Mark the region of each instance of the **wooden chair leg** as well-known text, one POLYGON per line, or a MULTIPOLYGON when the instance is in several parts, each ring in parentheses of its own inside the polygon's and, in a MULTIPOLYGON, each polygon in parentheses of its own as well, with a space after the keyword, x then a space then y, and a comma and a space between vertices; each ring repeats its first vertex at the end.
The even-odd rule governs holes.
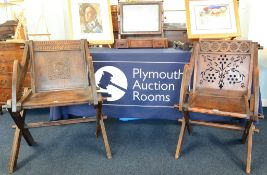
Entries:
POLYGON ((192 133, 192 127, 189 120, 190 116, 189 115, 189 111, 183 111, 183 115, 185 119, 186 125, 186 127, 188 131, 189 135, 193 134, 192 133))
POLYGON ((20 129, 17 126, 15 132, 15 134, 14 135, 12 148, 9 161, 8 170, 9 173, 13 173, 16 168, 17 162, 20 146, 22 133, 20 129))
POLYGON ((102 103, 103 102, 99 101, 97 106, 96 113, 96 137, 98 137, 100 133, 100 129, 101 131, 100 127, 100 123, 102 112, 102 103))
POLYGON ((96 136, 98 137, 100 134, 101 131, 102 135, 102 136, 105 147, 106 153, 108 159, 112 159, 111 151, 110 148, 106 132, 105 126, 103 121, 102 106, 102 101, 99 101, 97 106, 96 113, 96 136))
POLYGON ((249 129, 248 133, 248 137, 247 150, 247 154, 246 169, 246 173, 250 173, 251 169, 251 165, 252 149, 252 136, 253 134, 254 124, 252 123, 249 129))
POLYGON ((3 112, 2 105, 0 105, 0 115, 3 115, 3 112))
POLYGON ((185 118, 183 118, 182 121, 182 123, 179 136, 176 150, 175 159, 178 159, 180 155, 183 141, 184 136, 185 132, 186 124, 185 118))
POLYGON ((250 119, 248 122, 247 120, 246 126, 243 133, 242 140, 242 144, 244 144, 246 142, 249 131, 250 126, 251 127, 252 122, 250 119))
MULTIPOLYGON (((23 134, 22 129, 18 128, 18 126, 17 125, 15 132, 13 140, 12 148, 10 156, 8 169, 9 173, 13 173, 16 168, 19 152, 21 140, 22 134, 23 134)), ((20 117, 18 118, 22 121, 19 121, 24 123, 26 115, 26 111, 24 110, 19 113, 18 111, 16 114, 12 113, 11 116, 14 114, 15 115, 11 118, 16 117, 20 117)), ((33 137, 29 138, 27 134, 27 139, 25 138, 27 142, 31 147, 33 143, 34 142, 32 138, 33 137)))
POLYGON ((9 109, 8 107, 8 110, 10 114, 10 115, 17 126, 21 131, 24 138, 30 147, 31 146, 34 144, 34 140, 28 128, 24 128, 25 124, 26 125, 24 121, 25 119, 26 112, 24 109, 21 113, 19 112, 12 112, 10 107, 9 109))
POLYGON ((102 136, 106 151, 107 158, 110 159, 112 158, 110 147, 107 136, 105 127, 104 123, 103 118, 101 118, 100 123, 101 130, 102 136))

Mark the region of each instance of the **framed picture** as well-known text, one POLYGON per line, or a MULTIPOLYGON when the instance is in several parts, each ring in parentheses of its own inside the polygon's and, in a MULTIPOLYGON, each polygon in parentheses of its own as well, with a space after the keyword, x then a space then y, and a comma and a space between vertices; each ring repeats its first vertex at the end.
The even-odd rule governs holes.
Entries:
POLYGON ((224 38, 240 36, 240 26, 237 5, 237 1, 235 0, 186 0, 186 19, 188 34, 188 38, 224 38))
POLYGON ((145 2, 139 1, 141 2, 121 2, 119 3, 120 7, 120 35, 139 34, 161 34, 162 32, 162 2, 160 1, 151 1, 145 2))
POLYGON ((69 6, 71 26, 71 32, 74 39, 87 39, 91 45, 106 44, 110 44, 114 43, 113 29, 112 25, 112 21, 110 8, 110 4, 109 0, 69 0, 69 6))

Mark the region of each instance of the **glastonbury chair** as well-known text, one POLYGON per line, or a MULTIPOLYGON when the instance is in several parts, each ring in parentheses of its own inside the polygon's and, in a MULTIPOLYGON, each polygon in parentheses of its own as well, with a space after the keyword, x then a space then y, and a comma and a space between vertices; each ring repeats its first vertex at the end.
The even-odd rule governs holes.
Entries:
POLYGON ((186 128, 191 135, 192 131, 192 124, 196 124, 204 126, 208 126, 243 131, 242 143, 245 143, 248 138, 247 150, 246 172, 250 174, 251 166, 252 134, 260 130, 255 128, 254 122, 263 117, 258 114, 259 100, 259 73, 257 53, 258 53, 258 48, 257 44, 249 41, 226 40, 216 41, 203 40, 198 43, 195 43, 190 61, 190 63, 184 66, 184 71, 180 93, 180 99, 179 104, 175 106, 182 112, 183 116, 181 120, 182 123, 176 150, 175 158, 178 159, 180 154, 186 128), (216 117, 224 116, 246 120, 246 126, 229 124, 224 123, 190 120, 189 112, 194 112, 217 115, 216 117), (192 89, 188 92, 189 85, 193 85, 192 89))
POLYGON ((22 63, 15 61, 13 66, 12 89, 12 100, 7 103, 7 108, 16 125, 16 129, 11 152, 9 164, 9 172, 11 173, 15 170, 17 162, 22 135, 30 147, 35 143, 29 129, 30 127, 53 126, 85 122, 96 121, 96 132, 97 138, 101 132, 102 134, 108 160, 112 158, 110 149, 103 120, 102 109, 102 99, 101 94, 97 93, 96 88, 92 58, 89 53, 87 40, 74 41, 30 41, 26 42, 22 63), (75 105, 78 104, 85 104, 92 105, 96 110, 96 117, 94 118, 73 119, 58 121, 42 122, 25 124, 26 110, 31 109, 53 107, 58 106, 75 105), (22 86, 29 65, 31 65, 31 89, 23 89, 22 86))

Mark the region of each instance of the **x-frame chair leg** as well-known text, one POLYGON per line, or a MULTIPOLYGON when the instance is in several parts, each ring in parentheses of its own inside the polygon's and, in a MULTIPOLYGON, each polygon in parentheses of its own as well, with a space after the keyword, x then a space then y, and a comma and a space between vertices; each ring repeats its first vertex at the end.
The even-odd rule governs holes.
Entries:
POLYGON ((112 157, 110 147, 107 136, 105 127, 104 123, 103 118, 101 118, 100 123, 102 136, 106 151, 106 154, 108 159, 112 159, 112 157))
POLYGON ((9 112, 11 116, 15 122, 17 126, 15 130, 15 134, 14 135, 12 148, 10 156, 9 164, 8 169, 9 173, 13 173, 16 168, 17 162, 20 147, 21 139, 22 134, 30 147, 31 146, 32 146, 34 142, 34 141, 28 129, 26 128, 24 128, 25 122, 24 124, 26 113, 26 111, 24 110, 20 112, 14 112, 16 113, 11 112, 11 109, 8 109, 9 112))
POLYGON ((9 113, 16 125, 21 131, 24 138, 30 147, 31 146, 34 144, 34 140, 28 128, 24 128, 25 124, 26 125, 24 121, 25 120, 26 112, 25 110, 24 110, 20 112, 12 112, 11 108, 8 108, 9 113))
POLYGON ((98 137, 100 133, 101 128, 100 127, 100 122, 102 115, 102 103, 103 102, 99 101, 97 106, 96 107, 96 137, 98 137))
POLYGON ((246 142, 249 132, 250 126, 251 128, 252 121, 250 120, 248 120, 246 124, 245 128, 243 132, 242 140, 242 144, 244 144, 246 142))
POLYGON ((192 133, 192 127, 189 120, 190 116, 189 115, 189 111, 183 111, 183 115, 185 119, 186 127, 188 131, 189 135, 193 134, 192 133))
POLYGON ((248 131, 248 137, 247 150, 247 154, 246 169, 246 173, 250 173, 251 169, 251 165, 252 149, 252 137, 254 130, 254 125, 252 122, 251 124, 248 131))
POLYGON ((180 155, 182 147, 183 140, 185 132, 186 126, 186 122, 184 117, 183 116, 182 123, 179 136, 177 145, 176 150, 175 159, 178 159, 180 155))
POLYGON ((12 149, 10 155, 9 163, 8 167, 8 171, 9 173, 13 173, 16 168, 17 162, 20 146, 22 133, 20 129, 17 127, 16 127, 14 135, 12 149))
POLYGON ((110 147, 107 136, 105 127, 103 119, 102 108, 102 103, 103 102, 99 101, 97 106, 96 113, 96 119, 97 117, 96 124, 96 136, 98 137, 100 133, 100 130, 102 135, 102 136, 105 147, 106 153, 108 159, 112 159, 112 157, 110 147))

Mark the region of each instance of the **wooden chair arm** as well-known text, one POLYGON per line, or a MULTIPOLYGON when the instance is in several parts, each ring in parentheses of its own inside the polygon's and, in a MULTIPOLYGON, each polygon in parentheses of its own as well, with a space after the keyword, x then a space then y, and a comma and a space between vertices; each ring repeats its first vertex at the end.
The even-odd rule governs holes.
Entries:
POLYGON ((186 100, 187 90, 190 84, 195 64, 195 60, 199 52, 199 45, 198 43, 194 43, 194 48, 192 52, 191 59, 190 57, 190 62, 184 66, 184 70, 182 80, 180 94, 179 106, 178 107, 181 112, 184 106, 185 100, 186 100))
POLYGON ((13 64, 13 68, 12 81, 12 97, 11 102, 12 112, 16 112, 17 110, 17 102, 19 97, 18 92, 19 94, 19 81, 21 73, 21 65, 20 65, 18 60, 15 60, 13 64))
POLYGON ((250 104, 250 109, 254 109, 252 110, 253 114, 253 120, 257 121, 259 118, 259 111, 258 113, 259 105, 259 69, 257 66, 254 71, 253 82, 253 97, 254 97, 250 104))
POLYGON ((89 48, 88 46, 88 42, 86 40, 82 40, 84 47, 85 52, 86 54, 86 58, 88 66, 88 76, 91 88, 92 88, 93 99, 93 103, 95 106, 98 105, 98 100, 97 89, 95 81, 95 76, 93 64, 92 57, 90 55, 88 48, 89 48))
POLYGON ((248 98, 246 95, 245 97, 247 112, 251 117, 252 122, 253 121, 257 121, 264 118, 264 116, 258 112, 259 106, 259 68, 257 68, 259 67, 255 68, 253 78, 253 87, 251 96, 248 100, 248 98))
POLYGON ((179 105, 179 109, 181 112, 184 105, 186 99, 187 91, 188 87, 190 83, 191 77, 192 74, 190 72, 193 70, 190 70, 190 64, 185 64, 183 74, 181 85, 180 94, 179 105))
POLYGON ((257 67, 256 71, 255 69, 255 74, 254 79, 255 77, 254 92, 254 99, 255 97, 254 104, 254 115, 258 114, 259 102, 259 68, 257 67))
POLYGON ((11 107, 10 105, 8 106, 12 108, 12 112, 16 112, 21 110, 21 106, 23 101, 25 101, 27 97, 31 94, 31 90, 30 90, 27 88, 26 87, 23 91, 22 85, 24 81, 24 77, 21 76, 23 76, 22 73, 26 71, 27 73, 27 68, 22 66, 21 65, 18 60, 15 60, 13 64, 12 84, 12 92, 11 107))
MULTIPOLYGON (((15 60, 13 64, 12 85, 12 92, 11 105, 8 106, 8 108, 12 107, 12 112, 20 111, 22 109, 18 109, 22 106, 18 106, 17 102, 22 98, 23 94, 23 85, 27 72, 29 65, 30 56, 29 47, 30 42, 28 41, 27 41, 25 46, 23 55, 21 64, 18 60, 15 60)), ((25 92, 24 94, 26 94, 25 92)))

